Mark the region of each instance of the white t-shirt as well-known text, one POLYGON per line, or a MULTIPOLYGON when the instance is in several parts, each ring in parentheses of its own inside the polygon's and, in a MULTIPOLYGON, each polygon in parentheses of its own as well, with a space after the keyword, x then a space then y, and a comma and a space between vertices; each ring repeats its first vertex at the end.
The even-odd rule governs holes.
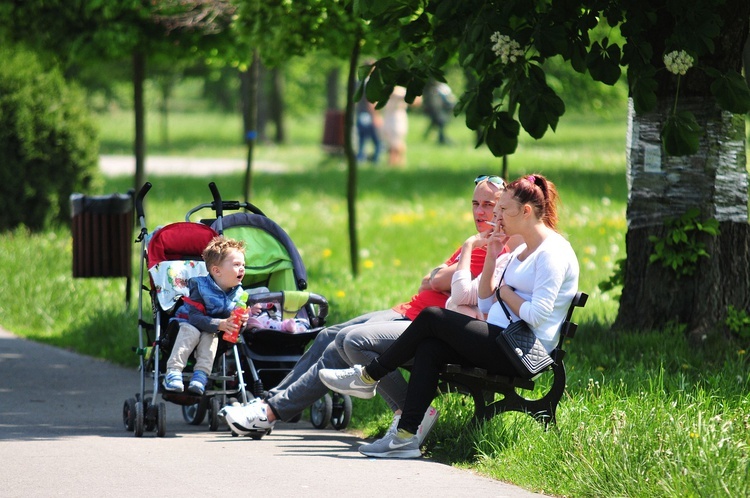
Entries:
MULTIPOLYGON (((527 323, 545 347, 550 353, 558 344, 560 328, 570 304, 578 289, 579 266, 575 253, 567 240, 561 235, 555 232, 546 238, 536 250, 521 261, 517 256, 526 249, 526 244, 522 244, 513 252, 504 277, 505 283, 515 289, 516 293, 525 300, 519 311, 520 317, 516 315, 508 308, 514 321, 520 318, 527 323)), ((510 323, 494 294, 490 297, 479 300, 479 309, 489 315, 486 321, 504 328, 510 323)))

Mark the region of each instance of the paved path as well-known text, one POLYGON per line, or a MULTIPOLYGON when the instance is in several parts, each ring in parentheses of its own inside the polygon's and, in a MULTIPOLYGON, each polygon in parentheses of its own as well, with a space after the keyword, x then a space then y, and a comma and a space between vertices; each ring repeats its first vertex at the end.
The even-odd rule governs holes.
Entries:
POLYGON ((259 441, 233 436, 224 428, 212 433, 206 425, 195 427, 184 422, 178 405, 167 404, 167 436, 159 439, 151 432, 138 439, 122 425, 122 404, 138 390, 139 372, 68 351, 22 339, 0 328, 0 475, 0 496, 6 498, 64 496, 88 497, 181 496, 250 496, 254 497, 341 496, 373 497, 408 496, 496 497, 527 498, 540 496, 512 486, 428 460, 377 460, 364 457, 355 450, 362 440, 354 434, 315 429, 308 423, 278 424, 273 433, 259 441))
MULTIPOLYGON (((164 156, 147 156, 145 162, 146 174, 204 176, 209 176, 213 174, 225 174, 244 171, 246 167, 246 159, 208 158, 199 158, 164 156)), ((104 174, 110 176, 131 175, 135 174, 135 156, 103 155, 100 158, 100 167, 104 174)), ((254 171, 271 172, 281 172, 288 169, 286 165, 269 161, 254 160, 253 167, 254 171)))

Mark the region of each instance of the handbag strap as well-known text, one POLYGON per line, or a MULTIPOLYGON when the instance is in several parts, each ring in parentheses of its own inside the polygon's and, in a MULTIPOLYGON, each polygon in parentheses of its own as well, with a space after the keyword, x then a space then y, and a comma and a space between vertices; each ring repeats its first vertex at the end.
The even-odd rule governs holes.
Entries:
POLYGON ((512 260, 512 254, 502 273, 501 278, 495 291, 496 297, 510 323, 514 322, 513 321, 509 312, 505 304, 501 298, 499 292, 500 283, 504 280, 505 273, 512 260))

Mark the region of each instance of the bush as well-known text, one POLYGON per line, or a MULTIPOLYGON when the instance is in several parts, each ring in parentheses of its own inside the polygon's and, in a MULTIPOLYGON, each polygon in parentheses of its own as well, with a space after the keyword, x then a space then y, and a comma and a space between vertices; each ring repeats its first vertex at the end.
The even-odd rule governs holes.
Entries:
POLYGON ((68 222, 70 214, 69 196, 74 192, 91 192, 99 182, 98 161, 98 143, 93 122, 87 112, 82 93, 68 85, 58 69, 46 69, 34 53, 19 48, 0 48, 0 124, 0 162, 4 165, 0 171, 0 230, 8 230, 23 224, 31 230, 39 230, 53 223, 68 222))

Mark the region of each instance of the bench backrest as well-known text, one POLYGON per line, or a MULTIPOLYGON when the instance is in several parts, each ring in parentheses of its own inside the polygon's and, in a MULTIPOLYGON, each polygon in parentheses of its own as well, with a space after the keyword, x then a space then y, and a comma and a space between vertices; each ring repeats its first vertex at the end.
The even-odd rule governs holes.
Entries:
POLYGON ((588 298, 588 294, 578 291, 574 297, 568 309, 565 319, 561 325, 560 336, 558 344, 554 351, 550 354, 556 363, 562 360, 566 352, 562 349, 565 339, 574 337, 578 324, 572 321, 572 315, 576 307, 584 307, 588 298))

